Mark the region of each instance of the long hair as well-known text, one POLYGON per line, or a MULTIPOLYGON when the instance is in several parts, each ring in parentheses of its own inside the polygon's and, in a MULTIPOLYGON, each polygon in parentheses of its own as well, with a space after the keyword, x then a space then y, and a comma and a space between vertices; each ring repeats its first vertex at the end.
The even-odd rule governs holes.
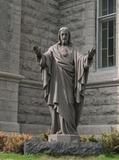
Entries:
POLYGON ((61 27, 58 32, 58 44, 62 45, 61 44, 61 41, 60 34, 62 30, 67 30, 68 34, 68 45, 69 45, 73 44, 71 42, 71 34, 68 28, 66 27, 61 27))

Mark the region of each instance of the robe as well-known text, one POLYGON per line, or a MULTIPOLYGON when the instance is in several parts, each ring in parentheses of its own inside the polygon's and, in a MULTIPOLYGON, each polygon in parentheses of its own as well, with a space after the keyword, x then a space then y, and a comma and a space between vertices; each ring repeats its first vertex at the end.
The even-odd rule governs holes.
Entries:
POLYGON ((40 63, 42 72, 43 82, 44 96, 48 106, 49 106, 51 114, 52 121, 51 128, 51 133, 56 133, 60 129, 63 131, 60 133, 69 134, 76 134, 77 130, 76 130, 78 123, 79 117, 79 113, 81 112, 84 96, 85 85, 86 85, 90 63, 88 59, 88 55, 82 55, 72 46, 69 47, 69 52, 67 56, 64 56, 61 54, 58 46, 59 44, 57 43, 49 48, 47 52, 43 54, 40 63))

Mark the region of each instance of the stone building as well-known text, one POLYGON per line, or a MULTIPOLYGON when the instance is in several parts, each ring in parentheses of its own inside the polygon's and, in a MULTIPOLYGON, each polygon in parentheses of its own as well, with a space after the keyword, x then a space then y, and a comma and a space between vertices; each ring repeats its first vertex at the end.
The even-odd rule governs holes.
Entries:
POLYGON ((94 63, 91 69, 85 96, 85 102, 78 129, 81 134, 99 134, 103 132, 109 132, 115 129, 119 129, 119 71, 118 67, 119 63, 119 58, 118 54, 119 50, 119 0, 0 0, 0 75, 0 130, 11 132, 33 133, 36 134, 47 131, 50 124, 50 117, 48 109, 43 98, 42 82, 41 77, 40 68, 36 61, 35 57, 32 50, 33 45, 38 45, 42 47, 42 52, 46 51, 48 47, 57 41, 57 32, 61 26, 66 26, 70 28, 73 42, 75 45, 79 47, 80 52, 84 54, 95 45, 97 49, 97 54, 95 58, 94 63))

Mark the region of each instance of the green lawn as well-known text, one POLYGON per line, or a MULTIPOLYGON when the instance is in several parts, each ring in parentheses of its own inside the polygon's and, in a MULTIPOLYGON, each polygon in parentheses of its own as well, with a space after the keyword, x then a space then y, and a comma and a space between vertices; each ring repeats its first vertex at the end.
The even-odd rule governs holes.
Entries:
POLYGON ((96 156, 97 157, 93 156, 86 157, 72 156, 56 156, 58 157, 53 156, 49 156, 44 154, 36 155, 24 155, 9 153, 11 154, 5 153, 0 153, 0 160, 119 160, 119 155, 111 155, 113 156, 109 155, 109 156, 104 155, 96 156))

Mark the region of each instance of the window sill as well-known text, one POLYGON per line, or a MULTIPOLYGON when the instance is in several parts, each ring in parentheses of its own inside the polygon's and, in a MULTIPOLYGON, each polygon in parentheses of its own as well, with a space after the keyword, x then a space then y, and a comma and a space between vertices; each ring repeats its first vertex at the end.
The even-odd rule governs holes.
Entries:
POLYGON ((119 84, 119 67, 108 67, 110 68, 98 69, 95 71, 90 71, 88 79, 88 85, 86 86, 92 86, 100 84, 101 86, 101 84, 103 85, 116 84, 116 86, 118 82, 119 84))

